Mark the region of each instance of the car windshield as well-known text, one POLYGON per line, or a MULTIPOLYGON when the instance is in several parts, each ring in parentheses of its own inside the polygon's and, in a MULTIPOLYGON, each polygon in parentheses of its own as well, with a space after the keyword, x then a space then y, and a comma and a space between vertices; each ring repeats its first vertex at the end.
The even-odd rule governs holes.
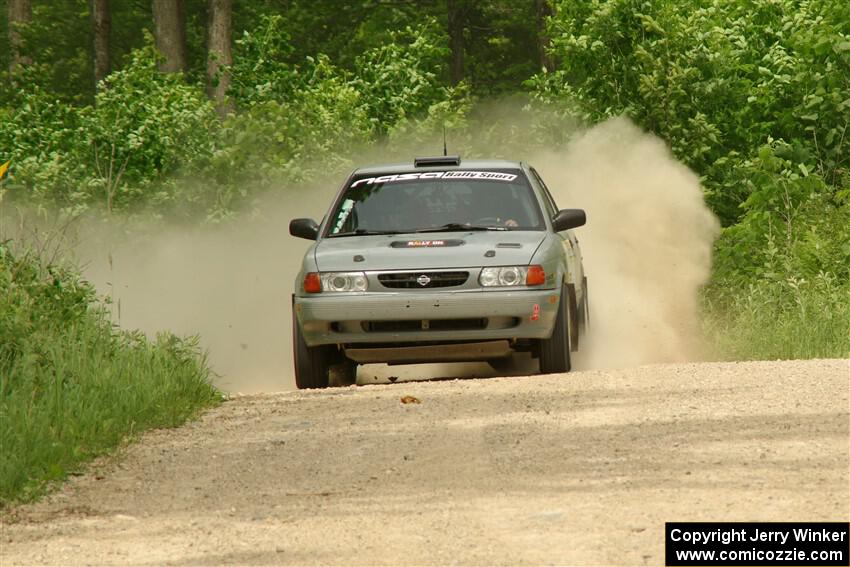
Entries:
POLYGON ((538 204, 523 172, 518 169, 490 169, 470 171, 461 170, 396 173, 375 176, 366 175, 354 176, 331 215, 328 236, 476 230, 542 230, 544 226, 538 204))

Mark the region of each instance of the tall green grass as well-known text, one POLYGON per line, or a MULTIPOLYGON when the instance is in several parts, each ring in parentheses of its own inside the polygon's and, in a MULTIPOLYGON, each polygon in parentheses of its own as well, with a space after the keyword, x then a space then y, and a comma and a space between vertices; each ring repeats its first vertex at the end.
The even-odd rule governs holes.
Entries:
POLYGON ((30 500, 42 494, 48 484, 80 468, 81 464, 120 445, 127 437, 147 429, 177 426, 205 407, 215 404, 221 396, 210 383, 210 372, 195 340, 184 340, 162 333, 153 342, 141 334, 117 330, 110 322, 92 287, 70 270, 43 265, 34 253, 14 255, 8 243, 0 243, 0 505, 15 501, 30 500))
POLYGON ((715 357, 726 360, 756 360, 834 358, 850 358, 850 282, 841 282, 833 275, 822 273, 810 280, 799 278, 789 278, 783 281, 770 280, 754 281, 742 286, 708 290, 705 296, 703 321, 705 330, 715 351, 715 357))

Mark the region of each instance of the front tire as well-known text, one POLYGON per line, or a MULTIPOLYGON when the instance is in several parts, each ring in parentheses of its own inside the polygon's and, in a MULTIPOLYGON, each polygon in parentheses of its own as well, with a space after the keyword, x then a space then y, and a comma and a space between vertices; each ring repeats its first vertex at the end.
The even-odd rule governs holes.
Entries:
POLYGON ((540 372, 544 374, 568 372, 571 368, 570 351, 571 344, 570 333, 572 315, 567 286, 563 286, 558 308, 558 312, 552 334, 549 339, 541 339, 539 346, 539 358, 540 372))
MULTIPOLYGON (((580 324, 578 313, 578 307, 576 289, 574 284, 566 284, 569 319, 569 330, 570 346, 572 353, 579 350, 580 324)), ((562 295, 562 300, 564 299, 562 295)))
POLYGON ((342 352, 337 351, 337 360, 335 364, 330 365, 329 370, 329 385, 333 387, 344 387, 356 384, 357 367, 357 363, 345 357, 342 352))
POLYGON ((584 275, 582 284, 583 294, 582 304, 579 315, 579 327, 581 334, 586 334, 590 326, 589 321, 590 317, 588 288, 587 277, 584 275))
POLYGON ((293 344, 293 352, 296 386, 300 389, 316 389, 327 388, 329 384, 329 372, 333 354, 333 346, 325 346, 309 347, 305 341, 296 317, 293 304, 292 322, 293 344))

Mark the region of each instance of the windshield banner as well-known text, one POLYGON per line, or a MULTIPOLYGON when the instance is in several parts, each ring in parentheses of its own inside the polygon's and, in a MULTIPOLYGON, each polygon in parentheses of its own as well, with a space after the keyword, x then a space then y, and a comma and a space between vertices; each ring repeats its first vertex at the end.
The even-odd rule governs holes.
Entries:
POLYGON ((376 183, 380 184, 415 180, 420 179, 447 179, 452 180, 456 179, 463 180, 475 179, 482 180, 490 180, 510 182, 516 179, 518 175, 506 173, 489 171, 432 171, 428 172, 395 174, 385 175, 377 177, 365 178, 356 181, 349 187, 354 188, 361 184, 371 185, 376 183))

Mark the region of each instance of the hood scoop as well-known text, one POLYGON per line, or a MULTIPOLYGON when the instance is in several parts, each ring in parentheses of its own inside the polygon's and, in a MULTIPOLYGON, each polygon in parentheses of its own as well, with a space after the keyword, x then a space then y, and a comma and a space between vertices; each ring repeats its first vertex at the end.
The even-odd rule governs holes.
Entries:
POLYGON ((458 239, 418 239, 414 240, 405 240, 393 241, 390 243, 390 247, 395 248, 420 248, 443 247, 454 247, 463 245, 466 241, 458 239))

